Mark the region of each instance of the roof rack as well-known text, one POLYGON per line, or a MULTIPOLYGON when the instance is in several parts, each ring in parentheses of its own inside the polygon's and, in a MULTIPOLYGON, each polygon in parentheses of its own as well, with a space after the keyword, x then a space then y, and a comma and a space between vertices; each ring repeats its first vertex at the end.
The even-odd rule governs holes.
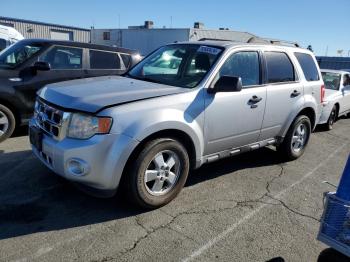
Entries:
POLYGON ((297 42, 281 40, 277 39, 272 39, 256 37, 252 37, 245 41, 241 41, 226 39, 208 38, 202 38, 197 41, 228 41, 232 42, 249 43, 263 43, 275 45, 281 45, 297 47, 301 47, 297 42))
POLYGON ((273 39, 263 38, 264 40, 269 42, 270 43, 274 45, 284 45, 288 46, 301 47, 299 44, 299 43, 291 41, 282 40, 278 39, 273 39))
POLYGON ((208 38, 202 38, 197 41, 223 41, 238 42, 234 40, 224 39, 209 38, 208 38))

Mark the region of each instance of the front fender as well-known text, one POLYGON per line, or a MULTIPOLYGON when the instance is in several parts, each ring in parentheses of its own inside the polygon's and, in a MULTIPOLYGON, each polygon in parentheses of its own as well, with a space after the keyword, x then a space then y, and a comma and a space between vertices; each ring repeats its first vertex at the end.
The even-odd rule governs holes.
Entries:
POLYGON ((173 130, 180 131, 188 136, 193 142, 195 152, 196 162, 199 162, 204 150, 204 137, 203 133, 204 117, 204 101, 202 97, 203 93, 200 89, 184 94, 180 94, 153 99, 127 104, 106 110, 105 112, 101 112, 101 114, 106 114, 113 117, 115 121, 112 128, 111 132, 118 133, 128 136, 140 142, 152 135, 159 132, 167 130, 173 130))
POLYGON ((203 155, 204 145, 204 138, 202 128, 202 124, 187 114, 179 110, 173 109, 165 109, 160 113, 159 111, 158 117, 152 114, 143 114, 143 122, 135 122, 138 124, 132 125, 125 129, 123 133, 139 141, 142 141, 151 135, 158 132, 168 130, 175 130, 180 131, 188 135, 192 141, 195 149, 196 160, 200 160, 201 156, 203 155))

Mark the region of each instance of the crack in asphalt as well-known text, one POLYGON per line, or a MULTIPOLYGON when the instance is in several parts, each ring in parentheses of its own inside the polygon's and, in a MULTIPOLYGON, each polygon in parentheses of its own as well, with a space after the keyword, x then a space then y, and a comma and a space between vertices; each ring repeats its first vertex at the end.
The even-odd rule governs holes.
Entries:
POLYGON ((182 216, 197 214, 201 214, 208 215, 214 213, 227 211, 242 207, 246 207, 253 208, 253 204, 265 204, 273 206, 277 206, 278 205, 283 207, 290 212, 298 216, 311 219, 315 221, 319 222, 320 220, 310 215, 301 212, 292 208, 286 204, 283 200, 275 198, 271 195, 271 191, 270 187, 276 180, 281 178, 285 173, 284 164, 280 164, 279 166, 281 169, 279 173, 266 182, 265 191, 260 197, 246 200, 242 201, 238 201, 231 199, 219 200, 221 199, 213 200, 216 202, 223 201, 232 202, 236 204, 231 207, 218 208, 214 209, 194 210, 186 210, 174 215, 170 214, 162 209, 157 210, 172 218, 166 223, 153 228, 147 228, 140 220, 140 216, 135 216, 135 221, 138 226, 144 231, 143 235, 135 240, 130 247, 123 250, 112 257, 111 256, 105 257, 95 261, 103 262, 116 261, 121 257, 136 249, 141 242, 146 239, 159 230, 164 229, 168 229, 184 237, 189 240, 194 242, 198 244, 198 241, 194 239, 186 234, 171 227, 175 220, 182 216), (278 203, 273 203, 268 201, 264 201, 264 198, 268 198, 278 203))
POLYGON ((278 202, 285 208, 289 211, 297 215, 307 218, 311 219, 317 222, 320 222, 320 219, 314 217, 310 215, 302 213, 300 211, 293 209, 286 204, 283 200, 272 197, 274 196, 268 195, 268 197, 278 202))
MULTIPOLYGON (((173 231, 191 241, 197 243, 199 242, 187 235, 182 232, 175 229, 171 227, 175 220, 182 216, 190 215, 195 214, 209 214, 231 210, 241 207, 248 207, 253 208, 253 204, 259 203, 262 204, 266 204, 275 206, 279 205, 285 208, 290 212, 296 215, 311 219, 320 222, 317 218, 311 216, 300 212, 290 207, 282 200, 275 198, 269 194, 271 193, 270 187, 276 180, 281 178, 285 173, 284 168, 285 164, 279 164, 281 169, 279 173, 267 182, 265 188, 266 192, 264 194, 257 198, 241 201, 237 201, 232 199, 224 201, 232 202, 237 203, 232 207, 228 207, 212 209, 196 210, 189 210, 183 211, 175 215, 170 214, 161 209, 158 210, 172 218, 166 223, 161 225, 154 228, 148 228, 143 225, 140 220, 138 216, 135 217, 136 224, 144 230, 145 234, 137 239, 135 241, 130 248, 125 249, 117 254, 118 257, 122 256, 136 249, 140 242, 147 238, 151 235, 157 232, 158 230, 166 228, 173 231), (265 197, 273 200, 279 203, 274 203, 263 201, 265 197)), ((103 258, 103 259, 98 261, 112 261, 118 258, 113 257, 103 258)), ((224 200, 214 200, 217 201, 222 201, 224 200)))

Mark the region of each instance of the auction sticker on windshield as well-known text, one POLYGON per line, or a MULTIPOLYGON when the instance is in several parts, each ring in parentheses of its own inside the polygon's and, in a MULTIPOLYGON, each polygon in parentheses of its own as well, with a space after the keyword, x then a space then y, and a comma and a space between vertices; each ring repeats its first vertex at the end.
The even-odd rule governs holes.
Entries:
POLYGON ((221 51, 222 50, 217 48, 205 46, 200 46, 198 50, 197 51, 197 52, 206 53, 210 54, 215 55, 219 54, 221 51))

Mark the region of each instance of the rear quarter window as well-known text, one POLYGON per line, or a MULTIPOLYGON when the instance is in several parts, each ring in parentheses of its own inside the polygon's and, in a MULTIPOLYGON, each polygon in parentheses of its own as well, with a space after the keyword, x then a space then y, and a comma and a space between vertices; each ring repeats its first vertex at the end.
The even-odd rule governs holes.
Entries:
POLYGON ((300 53, 296 52, 294 54, 298 61, 302 69, 306 80, 309 81, 316 81, 320 80, 320 78, 317 67, 314 60, 311 55, 303 53, 300 53))
POLYGON ((129 68, 131 63, 131 56, 126 54, 120 54, 121 57, 126 68, 129 68))
POLYGON ((264 52, 265 56, 267 69, 267 77, 268 83, 277 83, 290 82, 295 81, 295 72, 294 67, 287 54, 282 52, 278 52, 272 51, 274 52, 264 52))

